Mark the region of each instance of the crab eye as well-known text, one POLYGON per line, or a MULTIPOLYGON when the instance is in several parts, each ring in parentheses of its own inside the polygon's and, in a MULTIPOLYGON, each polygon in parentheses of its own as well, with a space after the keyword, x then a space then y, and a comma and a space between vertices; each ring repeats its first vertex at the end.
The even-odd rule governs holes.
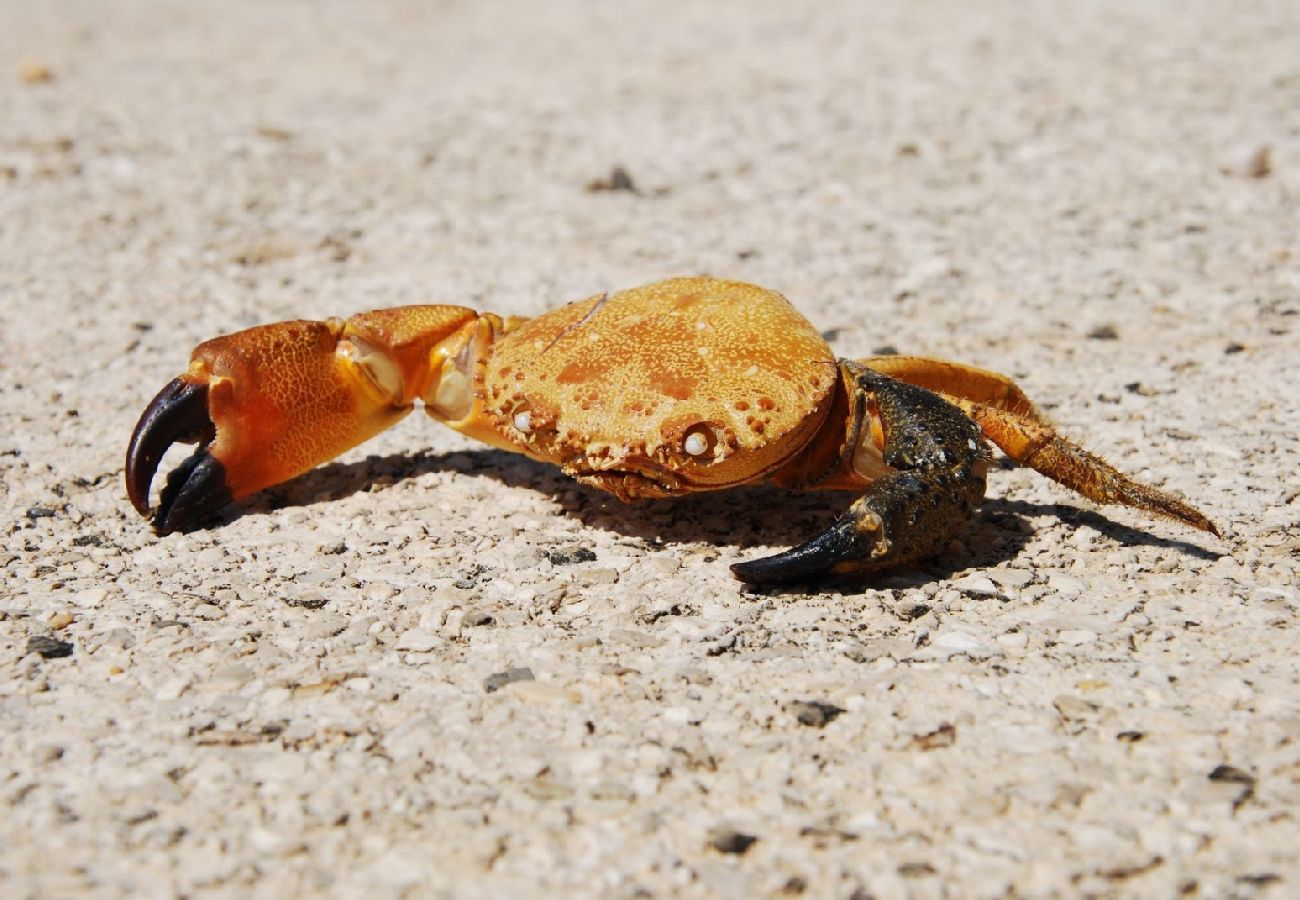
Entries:
POLYGON ((527 410, 523 410, 514 414, 512 421, 515 429, 522 433, 526 434, 532 432, 532 418, 531 411, 527 410))
POLYGON ((699 458, 710 458, 720 437, 711 426, 705 423, 698 423, 686 430, 681 440, 681 449, 689 456, 699 458))

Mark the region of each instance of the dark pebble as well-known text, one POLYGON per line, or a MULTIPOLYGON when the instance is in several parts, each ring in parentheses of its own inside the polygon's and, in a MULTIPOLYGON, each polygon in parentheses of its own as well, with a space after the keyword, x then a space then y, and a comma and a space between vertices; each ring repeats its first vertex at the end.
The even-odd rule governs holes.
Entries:
POLYGON ((589 193, 623 191, 634 193, 639 193, 638 189, 629 173, 622 166, 615 166, 611 171, 608 177, 595 179, 586 186, 589 193))
POLYGON ((1211 771, 1207 776, 1210 781, 1221 783, 1234 783, 1246 785, 1254 785, 1256 779, 1252 775, 1234 766, 1221 764, 1211 771))
POLYGON ((37 653, 43 658, 48 659, 68 657, 73 654, 74 647, 72 643, 64 641, 45 635, 37 635, 29 638, 26 647, 26 654, 37 653))
POLYGON ((797 720, 801 725, 821 728, 845 712, 845 710, 834 705, 818 701, 793 701, 787 708, 795 715, 797 720))
POLYGON ((543 551, 544 557, 554 565, 566 565, 596 561, 597 555, 589 548, 581 547, 571 550, 552 549, 543 551))
POLYGON ((504 672, 493 673, 484 680, 484 689, 490 694, 512 683, 523 681, 534 681, 534 675, 530 668, 522 667, 508 670, 504 672))
POLYGON ((746 834, 733 829, 721 828, 712 831, 709 838, 709 846, 718 851, 724 853, 740 855, 746 853, 751 846, 757 842, 758 838, 753 835, 746 834))

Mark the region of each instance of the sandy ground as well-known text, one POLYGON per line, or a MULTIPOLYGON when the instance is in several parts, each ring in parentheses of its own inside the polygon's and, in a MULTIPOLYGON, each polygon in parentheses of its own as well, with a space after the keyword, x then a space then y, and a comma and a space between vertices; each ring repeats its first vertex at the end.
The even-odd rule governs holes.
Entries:
POLYGON ((658 4, 14 2, 0 4, 0 464, 5 543, 0 549, 0 892, 7 896, 255 894, 514 896, 1294 896, 1300 889, 1300 706, 1296 651, 1300 444, 1300 5, 1277 3, 833 3, 658 4), (190 535, 157 538, 124 500, 121 456, 135 416, 202 338, 261 322, 431 300, 526 314, 600 291, 701 271, 757 282, 787 293, 847 356, 891 348, 964 360, 1014 374, 1066 431, 1137 475, 1193 499, 1226 530, 1222 541, 1125 511, 1097 510, 1028 471, 997 471, 981 518, 934 564, 857 586, 752 592, 730 579, 725 563, 800 541, 832 518, 842 500, 758 490, 629 508, 540 466, 476 446, 420 418, 190 535), (637 191, 588 190, 622 165, 637 191))

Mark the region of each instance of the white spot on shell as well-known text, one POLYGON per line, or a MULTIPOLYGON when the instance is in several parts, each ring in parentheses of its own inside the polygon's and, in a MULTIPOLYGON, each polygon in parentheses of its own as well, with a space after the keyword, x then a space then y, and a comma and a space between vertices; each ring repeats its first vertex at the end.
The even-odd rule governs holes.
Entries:
POLYGON ((697 348, 699 355, 706 357, 711 353, 711 348, 707 346, 701 346, 697 348))
POLYGON ((746 369, 743 374, 746 377, 752 377, 758 374, 758 365, 752 365, 746 369))
POLYGON ((684 442, 684 449, 689 455, 698 456, 706 452, 708 448, 708 442, 705 436, 697 431, 688 435, 684 442))
POLYGON ((532 429, 531 412, 527 410, 524 410, 516 413, 513 417, 513 424, 515 429, 523 433, 530 433, 532 429))
POLYGON ((971 450, 977 450, 976 442, 972 439, 968 439, 968 445, 971 450))

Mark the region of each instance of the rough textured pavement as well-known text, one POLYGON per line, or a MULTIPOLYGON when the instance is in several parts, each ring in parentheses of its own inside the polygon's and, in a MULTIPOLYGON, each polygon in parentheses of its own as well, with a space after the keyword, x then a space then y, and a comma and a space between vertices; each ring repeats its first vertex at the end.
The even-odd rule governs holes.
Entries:
POLYGON ((1299 891, 1300 715, 1296 648, 1300 472, 1300 8, 1294 2, 1006 3, 709 3, 162 3, 64 1, 0 4, 0 564, 0 893, 10 896, 253 894, 720 896, 1293 896, 1299 891), (700 271, 757 282, 787 294, 849 356, 887 348, 951 357, 1014 374, 1066 431, 1128 471, 1192 499, 1225 528, 1223 541, 1124 511, 1098 510, 1028 471, 996 471, 984 513, 937 562, 859 586, 750 593, 730 578, 725 564, 808 537, 845 502, 760 490, 629 508, 532 463, 480 448, 415 417, 360 450, 224 515, 214 529, 158 539, 124 500, 121 454, 138 411, 205 337, 266 321, 432 300, 526 314, 597 292, 700 271))

